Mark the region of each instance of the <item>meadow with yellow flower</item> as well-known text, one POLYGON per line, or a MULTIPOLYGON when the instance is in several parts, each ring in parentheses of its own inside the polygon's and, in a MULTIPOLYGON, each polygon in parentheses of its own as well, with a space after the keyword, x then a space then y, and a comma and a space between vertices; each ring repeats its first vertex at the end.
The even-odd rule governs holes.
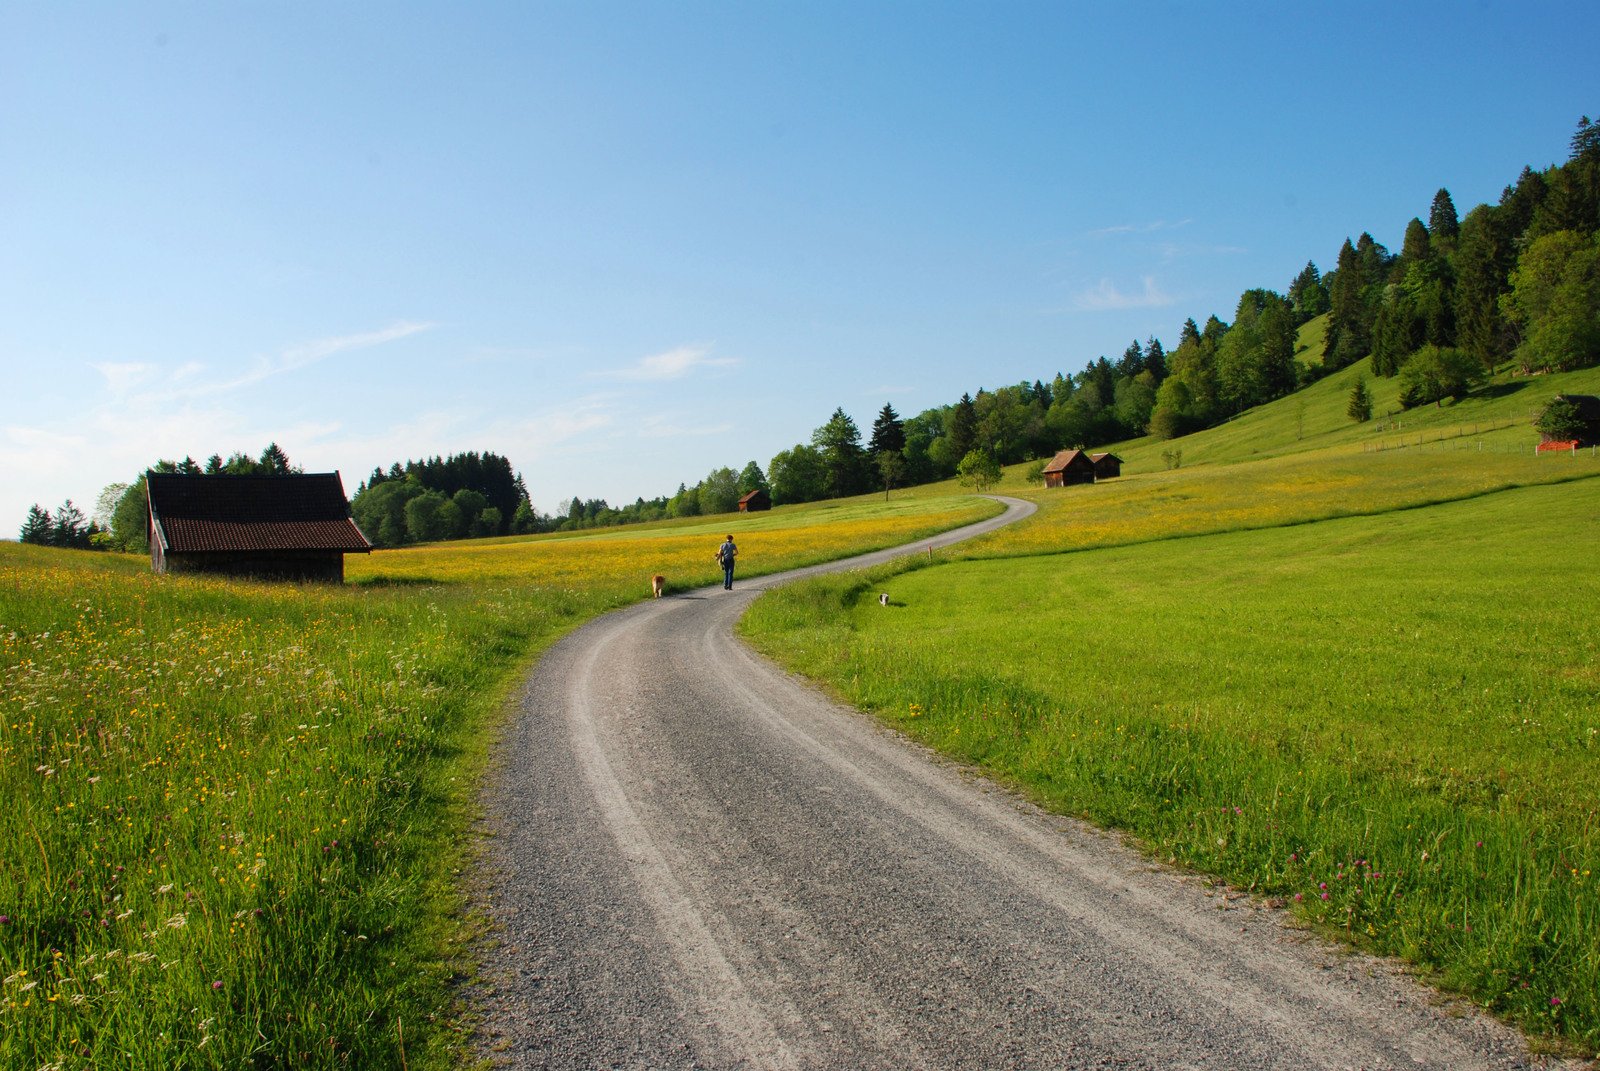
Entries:
POLYGON ((153 576, 145 559, 0 544, 0 1041, 0 1066, 56 1069, 346 1066, 409 1068, 455 1066, 464 1048, 455 987, 472 965, 459 953, 471 932, 462 885, 480 768, 504 696, 532 657, 582 620, 648 595, 648 576, 663 571, 680 590, 720 576, 711 552, 726 530, 739 535, 745 576, 903 543, 999 512, 990 500, 924 496, 883 503, 866 500, 580 536, 471 542, 384 552, 351 562, 347 586, 285 585, 189 576, 153 576))
POLYGON ((1557 1045, 1600 1050, 1600 694, 1600 571, 1600 466, 1585 459, 1338 451, 1222 467, 1133 473, 1119 481, 1033 493, 1045 504, 1031 519, 965 545, 948 564, 910 561, 861 574, 818 578, 775 591, 756 603, 740 627, 764 651, 926 744, 1018 787, 1047 807, 1131 832, 1159 859, 1216 877, 1287 907, 1308 924, 1369 950, 1404 957, 1434 979, 1557 1045), (889 613, 872 595, 893 592, 889 613))

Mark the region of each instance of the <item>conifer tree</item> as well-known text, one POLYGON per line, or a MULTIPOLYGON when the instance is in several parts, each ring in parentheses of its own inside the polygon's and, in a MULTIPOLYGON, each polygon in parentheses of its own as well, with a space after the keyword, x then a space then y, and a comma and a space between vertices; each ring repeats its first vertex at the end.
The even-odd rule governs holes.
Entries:
POLYGON ((948 454, 958 462, 970 452, 975 444, 977 429, 977 418, 975 404, 969 393, 964 392, 961 398, 953 408, 946 423, 946 436, 950 439, 948 454))
POLYGON ((1447 189, 1441 188, 1436 194, 1431 205, 1427 229, 1436 248, 1443 252, 1447 252, 1454 247, 1459 233, 1459 217, 1452 199, 1447 189))
POLYGON ((898 453, 904 449, 905 443, 904 424, 890 403, 885 404, 875 420, 869 443, 868 451, 874 457, 886 451, 898 453))
POLYGON ((53 520, 49 512, 35 503, 30 508, 18 537, 22 543, 45 546, 52 544, 54 533, 53 520))
POLYGON ((1151 372, 1158 386, 1166 378, 1167 372, 1166 355, 1163 347, 1159 339, 1153 336, 1148 339, 1145 349, 1145 370, 1151 372))
POLYGON ((1368 421, 1372 414, 1372 399, 1364 376, 1358 376, 1350 394, 1347 409, 1347 413, 1352 420, 1359 423, 1368 421))
POLYGON ((1188 342, 1198 346, 1201 340, 1201 335, 1195 320, 1191 317, 1186 320, 1180 332, 1180 336, 1178 345, 1180 348, 1188 342))
POLYGON ((89 527, 87 519, 81 510, 68 498, 56 511, 52 529, 51 544, 58 547, 83 549, 89 546, 89 527))
POLYGON ((1432 253, 1429 231, 1419 218, 1413 218, 1407 225, 1403 242, 1401 255, 1396 267, 1402 276, 1406 267, 1427 259, 1432 253))

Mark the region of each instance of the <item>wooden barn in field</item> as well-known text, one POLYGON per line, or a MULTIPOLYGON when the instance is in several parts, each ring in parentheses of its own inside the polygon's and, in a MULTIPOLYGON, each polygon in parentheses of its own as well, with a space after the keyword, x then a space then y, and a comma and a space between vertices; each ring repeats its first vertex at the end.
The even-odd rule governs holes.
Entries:
POLYGON ((749 512, 766 511, 772 508, 770 496, 765 490, 758 488, 747 493, 739 499, 738 508, 739 512, 749 512))
POLYGON ((351 518, 339 473, 260 476, 186 475, 150 472, 146 476, 150 553, 154 572, 192 572, 293 580, 343 581, 345 553, 368 553, 373 548, 351 518))
POLYGON ((1120 477, 1122 459, 1111 453, 1105 452, 1090 455, 1095 468, 1096 480, 1101 480, 1120 477))
POLYGON ((1081 484, 1095 483, 1097 471, 1095 462, 1088 453, 1078 449, 1059 451, 1042 471, 1047 488, 1081 484))

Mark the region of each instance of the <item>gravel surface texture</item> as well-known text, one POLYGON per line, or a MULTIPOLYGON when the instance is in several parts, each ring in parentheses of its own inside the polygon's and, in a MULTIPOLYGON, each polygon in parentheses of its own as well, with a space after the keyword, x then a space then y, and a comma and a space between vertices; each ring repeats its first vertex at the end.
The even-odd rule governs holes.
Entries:
MULTIPOLYGON (((481 899, 495 926, 477 999, 480 1051, 497 1066, 520 1068, 1418 1068, 1479 1069, 1545 1066, 1508 1027, 1440 999, 1387 963, 1335 950, 1291 927, 1285 914, 1219 886, 1156 865, 1115 838, 1042 811, 913 745, 754 655, 733 637, 732 624, 758 592, 815 568, 651 601, 594 621, 549 650, 526 683, 488 780, 481 899)), ((1027 515, 1032 506, 1009 499, 1006 515, 930 541, 944 545, 1027 515)), ((854 567, 894 555, 887 551, 820 569, 854 567)))

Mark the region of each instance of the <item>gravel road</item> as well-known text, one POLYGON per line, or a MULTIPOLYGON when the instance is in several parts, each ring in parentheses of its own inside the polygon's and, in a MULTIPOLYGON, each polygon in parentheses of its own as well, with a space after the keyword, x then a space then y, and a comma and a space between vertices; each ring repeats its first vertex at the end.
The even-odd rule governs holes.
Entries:
MULTIPOLYGON (((482 897, 497 931, 479 1001, 481 1051, 499 1066, 538 1068, 1510 1068, 1538 1066, 1514 1031, 1438 1000, 1387 964, 1334 950, 1290 928, 1283 912, 1154 864, 1112 837, 1043 812, 912 745, 753 655, 732 636, 733 623, 759 591, 799 575, 792 572, 647 602, 596 620, 550 649, 525 685, 488 785, 482 897)), ((1027 515, 1032 506, 1008 498, 1006 515, 930 541, 944 545, 1027 515)), ((822 569, 885 560, 891 551, 822 569)))

